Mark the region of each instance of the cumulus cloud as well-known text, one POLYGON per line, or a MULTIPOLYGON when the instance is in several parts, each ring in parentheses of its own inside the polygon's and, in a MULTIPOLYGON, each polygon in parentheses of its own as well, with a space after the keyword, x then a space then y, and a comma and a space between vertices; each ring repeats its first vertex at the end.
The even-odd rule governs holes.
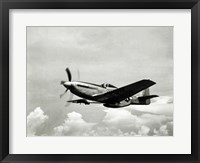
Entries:
POLYGON ((155 135, 153 136, 164 136, 173 135, 173 122, 171 122, 173 121, 169 122, 166 124, 161 126, 157 131, 157 129, 153 129, 155 130, 153 131, 155 135))
POLYGON ((152 101, 152 103, 161 104, 166 104, 173 103, 173 98, 169 96, 160 96, 156 98, 154 98, 150 101, 152 101))
POLYGON ((173 114, 173 98, 169 96, 160 96, 162 97, 158 97, 151 100, 152 103, 149 105, 144 106, 140 105, 130 106, 132 107, 127 107, 126 109, 132 112, 137 111, 135 110, 142 112, 144 112, 152 114, 158 114, 167 116, 171 116, 172 118, 173 114))
POLYGON ((35 110, 30 113, 27 117, 27 136, 35 136, 36 133, 39 128, 41 128, 44 123, 48 120, 48 116, 46 114, 45 116, 43 110, 39 107, 38 106, 35 110))
POLYGON ((87 134, 87 132, 89 132, 94 125, 93 123, 88 123, 82 119, 82 115, 80 113, 74 112, 72 112, 67 114, 67 118, 64 121, 64 123, 54 128, 54 134, 58 136, 70 135, 75 136, 79 136, 87 134))
POLYGON ((158 115, 146 113, 139 115, 133 115, 129 110, 121 109, 108 109, 104 110, 106 114, 102 121, 98 123, 90 123, 85 121, 80 113, 72 112, 67 114, 67 116, 65 120, 64 119, 64 123, 54 128, 54 131, 55 135, 59 135, 62 136, 66 135, 75 136, 162 136, 173 135, 173 118, 170 116, 162 115, 158 115))
MULTIPOLYGON (((159 130, 159 131, 163 131, 162 125, 171 124, 172 120, 173 122, 173 118, 172 116, 162 115, 152 114, 148 113, 144 113, 140 115, 132 115, 130 111, 122 109, 108 109, 104 111, 107 113, 103 121, 104 125, 111 131, 115 131, 114 134, 116 134, 116 131, 119 132, 119 130, 124 133, 126 133, 127 136, 132 135, 140 135, 144 136, 151 135, 163 135, 165 134, 160 134, 153 132, 159 130)), ((169 135, 173 133, 171 132, 166 132, 168 133, 164 135, 169 135)), ((171 127, 173 127, 172 124, 171 127)))
POLYGON ((114 127, 108 127, 104 125, 99 126, 97 125, 93 127, 92 130, 88 131, 90 132, 85 133, 85 136, 133 136, 138 135, 133 131, 128 132, 123 131, 118 128, 114 127))
POLYGON ((138 134, 143 136, 147 136, 150 130, 150 128, 146 126, 141 126, 140 131, 139 129, 138 134))
POLYGON ((103 120, 103 123, 107 125, 108 126, 110 126, 115 127, 120 129, 129 128, 133 128, 135 126, 136 128, 136 126, 132 124, 137 124, 138 120, 137 116, 131 114, 129 111, 120 109, 119 110, 113 109, 108 109, 104 111, 107 113, 103 120))
MULTIPOLYGON (((154 104, 146 106, 133 106, 122 108, 114 109, 110 108, 106 108, 103 112, 105 112, 105 116, 99 121, 94 123, 89 122, 79 113, 74 111, 67 114, 65 119, 58 125, 52 128, 51 136, 173 136, 173 104, 168 103, 166 104, 154 104)), ((27 118, 27 122, 28 136, 38 135, 37 132, 44 125, 48 118, 40 108, 36 108, 34 111, 29 114, 27 118)), ((45 133, 40 134, 44 135, 45 133)))

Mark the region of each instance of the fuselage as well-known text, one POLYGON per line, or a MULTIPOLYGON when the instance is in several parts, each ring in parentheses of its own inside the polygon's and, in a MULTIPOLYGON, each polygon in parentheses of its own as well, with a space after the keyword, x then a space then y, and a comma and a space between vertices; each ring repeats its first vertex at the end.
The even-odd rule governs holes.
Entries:
POLYGON ((74 81, 70 82, 67 82, 63 85, 67 88, 69 88, 72 93, 82 98, 85 98, 91 100, 95 100, 95 95, 97 95, 102 94, 114 89, 115 88, 109 88, 104 87, 101 85, 90 83, 78 81, 74 81))

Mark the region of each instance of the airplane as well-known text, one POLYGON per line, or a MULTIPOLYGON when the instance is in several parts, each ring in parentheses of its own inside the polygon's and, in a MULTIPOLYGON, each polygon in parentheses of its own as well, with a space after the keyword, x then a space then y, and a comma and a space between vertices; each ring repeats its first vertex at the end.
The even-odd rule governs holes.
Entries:
POLYGON ((77 96, 81 98, 79 99, 73 100, 69 100, 66 102, 75 103, 88 105, 91 104, 103 104, 103 106, 112 108, 116 108, 125 107, 131 105, 148 105, 151 103, 150 99, 157 97, 159 96, 157 95, 150 95, 149 87, 150 87, 156 84, 155 82, 148 79, 144 79, 128 85, 118 88, 117 87, 113 85, 108 83, 104 83, 100 85, 86 82, 78 81, 72 81, 72 76, 69 68, 65 69, 68 77, 68 81, 61 81, 60 84, 64 86, 66 89, 64 93, 60 95, 61 99, 69 89, 71 93, 76 95, 77 96), (143 92, 141 96, 136 96, 139 92, 143 92))

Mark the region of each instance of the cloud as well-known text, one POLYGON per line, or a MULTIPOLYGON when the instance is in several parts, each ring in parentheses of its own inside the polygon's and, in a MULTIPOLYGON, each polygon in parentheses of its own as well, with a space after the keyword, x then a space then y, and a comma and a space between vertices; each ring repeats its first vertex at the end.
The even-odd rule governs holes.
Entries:
POLYGON ((94 124, 90 123, 88 123, 82 119, 82 115, 80 113, 74 112, 70 112, 72 113, 68 113, 66 119, 65 118, 64 123, 54 128, 54 134, 58 136, 70 135, 75 136, 79 136, 84 135, 92 128, 94 124))
POLYGON ((30 113, 27 117, 27 136, 35 136, 38 129, 41 128, 44 123, 48 120, 48 116, 46 114, 45 116, 43 110, 39 107, 38 106, 35 110, 30 113))
POLYGON ((169 122, 166 124, 161 126, 157 131, 157 129, 153 129, 155 130, 153 131, 155 135, 153 136, 164 136, 173 135, 173 122, 169 122))
MULTIPOLYGON (((107 108, 103 111, 105 112, 105 116, 99 122, 93 123, 86 121, 83 116, 79 113, 74 111, 67 114, 65 119, 60 124, 55 127, 52 127, 52 136, 173 136, 173 108, 172 104, 153 104, 155 105, 144 106, 140 106, 140 109, 134 110, 135 106, 124 108, 113 109, 111 108, 107 108), (170 110, 172 113, 165 111, 161 113, 163 114, 152 113, 152 111, 165 110, 170 110), (156 109, 151 109, 155 107, 156 109)), ((34 136, 39 134, 39 129, 41 130, 42 126, 44 127, 45 122, 48 120, 48 116, 43 114, 45 113, 39 108, 36 109, 28 115, 27 120, 28 136, 34 136)), ((46 135, 43 131, 40 135, 46 135)))
POLYGON ((158 104, 166 104, 173 103, 173 98, 169 96, 162 96, 155 98, 151 100, 153 102, 151 103, 158 104))
POLYGON ((146 126, 141 126, 140 131, 139 129, 138 134, 143 136, 147 136, 150 130, 150 128, 146 126))
POLYGON ((92 130, 88 131, 90 132, 85 133, 85 136, 133 136, 138 135, 133 131, 129 132, 125 132, 117 128, 113 127, 101 126, 96 125, 96 126, 93 127, 92 130))
POLYGON ((138 120, 137 116, 131 114, 129 111, 125 110, 117 109, 118 110, 114 109, 108 109, 104 111, 107 113, 103 120, 103 123, 107 125, 108 126, 116 127, 120 129, 127 128, 132 128, 134 123, 135 124, 136 124, 138 120))
POLYGON ((162 97, 158 97, 151 100, 153 102, 149 105, 145 105, 147 106, 138 105, 132 106, 125 108, 132 112, 137 111, 144 112, 152 114, 157 114, 169 116, 173 116, 173 98, 169 96, 160 96, 162 97))
MULTIPOLYGON (((156 134, 157 135, 163 135, 165 134, 157 134, 153 132, 159 130, 160 132, 164 130, 163 129, 162 126, 172 122, 174 117, 166 115, 161 115, 146 113, 146 112, 142 114, 142 113, 139 115, 133 115, 129 110, 121 109, 108 109, 104 111, 107 113, 103 120, 104 125, 109 129, 107 130, 113 131, 114 134, 120 130, 121 132, 126 133, 127 136, 132 135, 137 135, 148 136, 146 135, 152 136, 156 134)), ((165 135, 169 135, 173 133, 171 132, 167 132, 165 135)), ((173 127, 172 124, 171 127, 173 127)))
POLYGON ((58 134, 56 135, 63 135, 96 136, 160 136, 173 135, 173 117, 165 115, 160 115, 145 113, 138 115, 133 115, 129 110, 121 109, 110 109, 110 108, 103 111, 107 113, 100 123, 92 124, 87 122, 83 120, 81 115, 78 113, 73 112, 68 114, 68 118, 65 120, 64 124, 54 129, 54 131, 58 134), (76 114, 79 118, 75 121, 71 120, 70 115, 70 114, 76 114), (75 122, 77 121, 81 122, 77 125, 75 122), (74 123, 69 123, 69 121, 73 122, 74 123))

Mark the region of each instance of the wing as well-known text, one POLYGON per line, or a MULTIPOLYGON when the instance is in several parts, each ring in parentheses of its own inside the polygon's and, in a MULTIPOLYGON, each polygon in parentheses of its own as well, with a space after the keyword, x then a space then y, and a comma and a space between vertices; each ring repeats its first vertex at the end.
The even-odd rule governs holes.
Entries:
POLYGON ((146 89, 151 86, 155 84, 157 84, 156 83, 150 80, 141 80, 139 81, 126 86, 110 91, 103 94, 94 96, 95 100, 96 100, 103 103, 112 103, 119 102, 126 99, 127 98, 132 96, 145 89, 146 89))
POLYGON ((75 100, 71 100, 66 102, 77 103, 81 104, 82 103, 86 105, 92 104, 96 104, 100 102, 90 102, 85 99, 79 99, 75 100))
POLYGON ((71 100, 66 102, 77 103, 81 103, 79 104, 84 103, 86 105, 87 105, 91 104, 85 99, 79 99, 75 100, 71 100))

